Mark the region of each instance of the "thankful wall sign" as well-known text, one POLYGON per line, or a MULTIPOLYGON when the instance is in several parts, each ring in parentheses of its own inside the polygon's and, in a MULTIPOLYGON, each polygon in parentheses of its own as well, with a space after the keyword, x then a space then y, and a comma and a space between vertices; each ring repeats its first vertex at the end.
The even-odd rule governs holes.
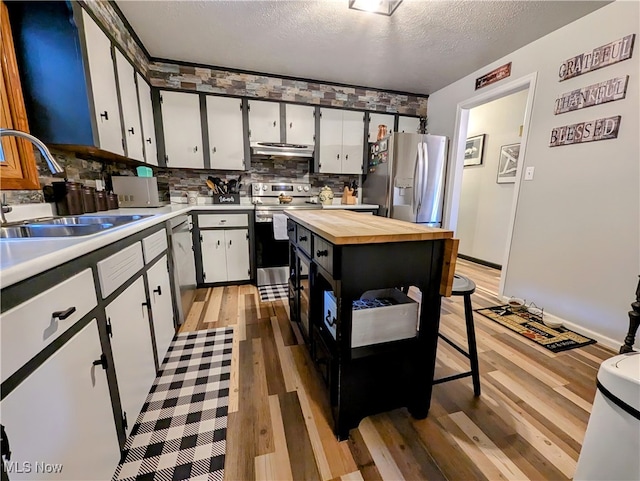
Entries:
POLYGON ((628 84, 629 76, 614 78, 592 85, 561 94, 555 102, 554 114, 559 114, 571 111, 585 108, 625 98, 628 84))
POLYGON ((563 81, 631 58, 635 39, 635 34, 631 34, 622 38, 571 58, 562 63, 559 70, 559 81, 563 81))

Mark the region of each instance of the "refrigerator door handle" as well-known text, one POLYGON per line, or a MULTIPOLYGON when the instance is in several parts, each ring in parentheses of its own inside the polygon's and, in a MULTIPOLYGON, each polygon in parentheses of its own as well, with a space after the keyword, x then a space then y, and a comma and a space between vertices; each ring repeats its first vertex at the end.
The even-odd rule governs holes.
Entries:
POLYGON ((418 192, 419 180, 420 175, 422 160, 422 147, 421 143, 417 143, 417 155, 415 164, 414 168, 413 181, 413 190, 412 194, 413 198, 413 204, 412 209, 416 215, 419 211, 419 200, 417 190, 418 192))
POLYGON ((421 179, 421 184, 420 206, 422 205, 424 198, 425 193, 427 189, 428 176, 429 164, 428 152, 427 147, 427 143, 423 141, 422 145, 423 151, 423 157, 422 155, 424 169, 422 169, 423 175, 421 179))

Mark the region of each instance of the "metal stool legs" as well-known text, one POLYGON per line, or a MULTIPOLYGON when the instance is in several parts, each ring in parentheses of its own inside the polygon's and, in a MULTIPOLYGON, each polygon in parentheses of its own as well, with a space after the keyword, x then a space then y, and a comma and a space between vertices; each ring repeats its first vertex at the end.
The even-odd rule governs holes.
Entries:
POLYGON ((454 288, 453 295, 462 295, 464 302, 466 331, 468 343, 468 352, 463 349, 445 336, 439 332, 438 336, 459 352, 469 359, 470 363, 470 371, 457 374, 438 379, 433 381, 434 385, 470 376, 472 377, 474 392, 475 397, 480 396, 481 392, 478 357, 472 305, 471 302, 471 295, 475 290, 475 284, 468 279, 462 276, 456 275, 457 279, 462 288, 456 291, 456 282, 454 279, 454 288))

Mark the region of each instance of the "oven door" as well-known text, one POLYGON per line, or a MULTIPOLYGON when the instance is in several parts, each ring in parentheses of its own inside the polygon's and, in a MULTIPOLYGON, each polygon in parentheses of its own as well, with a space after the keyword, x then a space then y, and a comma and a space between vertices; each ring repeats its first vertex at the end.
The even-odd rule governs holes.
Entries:
POLYGON ((255 239, 256 265, 257 269, 256 274, 257 285, 260 286, 278 284, 287 284, 288 280, 289 250, 288 245, 290 240, 276 240, 274 236, 273 223, 273 210, 269 211, 256 209, 255 214, 255 239))

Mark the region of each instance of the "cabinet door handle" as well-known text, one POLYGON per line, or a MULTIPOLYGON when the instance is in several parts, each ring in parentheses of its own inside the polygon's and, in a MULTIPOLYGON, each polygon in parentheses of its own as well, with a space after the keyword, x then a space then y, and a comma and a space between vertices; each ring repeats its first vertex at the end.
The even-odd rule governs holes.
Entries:
POLYGON ((162 295, 161 288, 161 286, 158 286, 157 289, 154 289, 153 292, 159 294, 157 295, 162 295))
POLYGON ((193 152, 196 153, 198 150, 198 146, 196 146, 193 148, 193 152))
POLYGON ((299 239, 300 243, 301 242, 307 241, 307 236, 300 236, 299 239))
POLYGON ((8 438, 4 426, 0 424, 0 431, 1 457, 4 458, 4 461, 10 461, 11 457, 11 452, 8 438))
POLYGON ((348 160, 348 154, 345 155, 345 160, 348 160))
POLYGON ((100 117, 104 118, 104 120, 108 120, 108 112, 105 110, 104 112, 100 113, 100 117))
POLYGON ((289 227, 288 229, 287 227, 287 232, 293 232, 294 230, 294 228, 293 227, 289 227))
POLYGON ((328 256, 328 250, 320 250, 316 251, 316 257, 319 257, 328 256))
POLYGON ((149 300, 147 300, 141 303, 143 307, 147 307, 148 308, 150 307, 150 303, 149 300))
POLYGON ((339 161, 340 157, 340 154, 337 154, 337 158, 339 161))
POLYGON ((100 359, 93 361, 93 366, 101 366, 105 371, 108 367, 108 365, 107 360, 105 354, 101 354, 100 359))
POLYGON ((63 311, 57 311, 52 313, 52 318, 57 318, 61 320, 65 320, 75 312, 76 312, 76 308, 77 307, 73 306, 63 311))
POLYGON ((273 127, 276 127, 277 123, 275 120, 273 123, 273 127))
POLYGON ((217 241, 217 246, 220 246, 220 240, 217 241))
POLYGON ((150 138, 146 139, 146 142, 150 144, 152 143, 152 139, 149 137, 150 138))
POLYGON ((290 124, 290 128, 292 128, 292 121, 290 124))
POLYGON ((212 150, 213 153, 216 153, 217 151, 216 147, 214 146, 212 150))
POLYGON ((232 244, 232 240, 229 240, 229 246, 233 245, 232 244))
POLYGON ((134 129, 132 126, 129 130, 128 128, 128 132, 133 135, 136 133, 134 133, 134 129))

